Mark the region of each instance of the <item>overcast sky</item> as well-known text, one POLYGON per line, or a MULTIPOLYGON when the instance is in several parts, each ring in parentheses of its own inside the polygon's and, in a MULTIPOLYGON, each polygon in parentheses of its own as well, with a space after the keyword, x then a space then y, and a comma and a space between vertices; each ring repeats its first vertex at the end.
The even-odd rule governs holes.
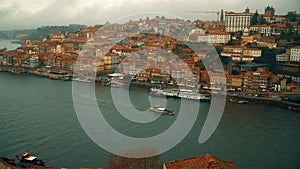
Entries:
POLYGON ((22 29, 33 28, 45 25, 66 25, 74 23, 90 25, 103 24, 107 21, 112 21, 121 17, 124 16, 142 12, 162 12, 171 14, 186 19, 200 19, 204 20, 211 19, 216 19, 216 15, 212 14, 186 13, 187 10, 196 11, 212 11, 219 10, 241 12, 248 6, 253 13, 256 9, 262 14, 266 5, 273 5, 277 14, 285 14, 289 11, 295 11, 300 12, 300 0, 0 0, 0 30, 22 29))

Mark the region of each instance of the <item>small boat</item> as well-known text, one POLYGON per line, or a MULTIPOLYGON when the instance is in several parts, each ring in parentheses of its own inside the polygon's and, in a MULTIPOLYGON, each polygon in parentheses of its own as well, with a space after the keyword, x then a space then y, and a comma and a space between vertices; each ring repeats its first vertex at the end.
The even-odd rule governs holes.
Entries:
POLYGON ((27 163, 39 166, 44 166, 45 162, 41 160, 34 156, 32 156, 27 152, 22 153, 21 155, 17 155, 17 157, 21 163, 22 162, 27 163))
POLYGON ((240 104, 247 104, 249 102, 245 100, 239 100, 235 103, 240 104))
POLYGON ((93 82, 88 78, 76 77, 78 78, 74 78, 72 79, 73 81, 84 82, 88 83, 93 82))
POLYGON ((185 93, 181 92, 183 93, 179 93, 178 97, 182 99, 197 100, 195 101, 206 102, 210 102, 211 98, 202 94, 189 93, 185 93))
POLYGON ((163 107, 157 106, 150 106, 149 109, 151 111, 164 114, 171 115, 175 115, 175 111, 173 110, 169 110, 163 107))
POLYGON ((246 104, 249 102, 245 100, 239 100, 232 98, 231 98, 226 99, 230 102, 236 103, 239 104, 246 104))

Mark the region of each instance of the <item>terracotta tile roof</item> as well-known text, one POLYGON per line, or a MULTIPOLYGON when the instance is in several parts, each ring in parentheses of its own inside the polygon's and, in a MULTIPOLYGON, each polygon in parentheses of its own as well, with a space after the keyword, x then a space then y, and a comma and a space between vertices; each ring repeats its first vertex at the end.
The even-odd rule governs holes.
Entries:
POLYGON ((229 33, 227 32, 211 32, 208 34, 219 35, 229 35, 229 33))
POLYGON ((219 159, 209 154, 205 154, 205 155, 195 157, 187 159, 180 160, 171 162, 168 162, 164 163, 164 166, 168 169, 209 169, 209 168, 214 169, 236 169, 232 161, 227 161, 219 159))
POLYGON ((286 27, 286 24, 270 24, 270 26, 277 27, 282 27, 282 28, 286 27))
POLYGON ((250 27, 269 27, 271 25, 263 24, 261 25, 254 25, 250 27))
POLYGON ((300 49, 300 46, 296 46, 291 49, 300 49))
POLYGON ((243 48, 240 46, 226 46, 223 48, 243 48))
POLYGON ((271 17, 271 14, 259 14, 259 17, 271 17))
POLYGON ((251 15, 250 14, 252 15, 254 13, 240 12, 236 12, 228 11, 230 12, 225 12, 226 15, 236 15, 247 14, 251 15))

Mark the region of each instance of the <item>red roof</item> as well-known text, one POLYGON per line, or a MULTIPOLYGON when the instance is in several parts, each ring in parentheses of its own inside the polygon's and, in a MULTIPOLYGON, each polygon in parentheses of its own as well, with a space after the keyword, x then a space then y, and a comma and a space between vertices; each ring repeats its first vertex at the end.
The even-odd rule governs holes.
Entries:
POLYGON ((254 25, 251 27, 269 27, 271 25, 264 24, 262 25, 254 25))
POLYGON ((208 34, 219 35, 229 35, 229 33, 227 32, 211 32, 208 34))
POLYGON ((244 14, 242 15, 246 14, 250 15, 251 14, 252 15, 254 13, 240 12, 240 13, 229 11, 230 12, 225 12, 226 15, 239 15, 244 14))
POLYGON ((240 46, 226 46, 223 48, 243 48, 240 46))
POLYGON ((286 27, 286 24, 270 24, 270 26, 279 27, 286 27))
POLYGON ((218 169, 225 169, 223 168, 232 169, 236 169, 232 161, 227 161, 219 159, 209 154, 204 154, 206 155, 194 157, 192 158, 169 162, 164 163, 165 167, 168 169, 184 169, 182 168, 191 169, 205 169, 209 168, 218 169))
POLYGON ((296 46, 294 47, 292 48, 294 49, 300 49, 300 46, 296 46))
POLYGON ((259 14, 260 17, 271 17, 271 14, 259 14))

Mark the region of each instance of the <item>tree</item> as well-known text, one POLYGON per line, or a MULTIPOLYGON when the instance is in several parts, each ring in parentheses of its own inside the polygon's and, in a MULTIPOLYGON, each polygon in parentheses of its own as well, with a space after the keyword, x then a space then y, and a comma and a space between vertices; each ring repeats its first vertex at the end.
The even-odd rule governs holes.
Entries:
POLYGON ((267 24, 267 22, 263 17, 259 17, 258 19, 258 23, 259 25, 266 24, 267 24))
POLYGON ((256 9, 256 13, 252 16, 251 21, 251 25, 257 25, 258 23, 258 15, 259 17, 258 12, 256 9))
POLYGON ((162 167, 162 166, 159 162, 159 156, 155 156, 147 158, 134 158, 122 157, 112 154, 110 158, 109 165, 109 169, 161 169, 162 167))

